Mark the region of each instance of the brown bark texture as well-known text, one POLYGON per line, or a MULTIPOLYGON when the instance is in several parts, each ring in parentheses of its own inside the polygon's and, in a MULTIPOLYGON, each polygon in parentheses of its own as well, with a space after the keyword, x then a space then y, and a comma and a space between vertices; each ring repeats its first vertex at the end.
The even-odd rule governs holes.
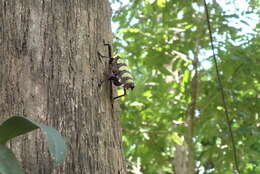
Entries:
POLYGON ((57 129, 65 138, 69 149, 67 158, 65 163, 58 167, 54 166, 40 131, 36 131, 25 136, 18 137, 8 144, 14 151, 17 157, 22 163, 28 174, 126 174, 122 151, 121 138, 121 132, 116 104, 111 98, 111 84, 107 81, 99 88, 98 83, 105 78, 108 71, 108 60, 98 58, 97 50, 107 55, 107 49, 103 44, 103 39, 111 43, 111 10, 108 0, 0 0, 0 123, 11 116, 17 115, 29 117, 39 122, 57 129))
POLYGON ((174 169, 174 174, 188 174, 189 170, 188 165, 189 161, 188 156, 188 147, 185 141, 182 145, 175 145, 175 150, 173 163, 174 169))

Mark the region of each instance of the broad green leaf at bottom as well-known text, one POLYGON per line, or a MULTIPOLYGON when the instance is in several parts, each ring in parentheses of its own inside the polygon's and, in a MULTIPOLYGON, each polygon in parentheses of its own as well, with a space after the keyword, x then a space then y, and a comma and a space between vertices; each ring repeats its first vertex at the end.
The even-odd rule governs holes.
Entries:
POLYGON ((2 144, 0 144, 0 174, 25 174, 24 171, 24 170, 19 162, 16 158, 11 150, 4 145, 2 144))

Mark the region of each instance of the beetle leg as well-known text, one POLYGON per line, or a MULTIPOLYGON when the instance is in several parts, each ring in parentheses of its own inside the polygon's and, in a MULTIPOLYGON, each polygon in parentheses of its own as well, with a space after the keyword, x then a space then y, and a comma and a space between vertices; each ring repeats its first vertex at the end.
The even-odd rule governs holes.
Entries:
POLYGON ((113 98, 114 100, 124 96, 127 95, 126 88, 124 88, 124 94, 121 95, 113 98))
POLYGON ((112 58, 113 60, 113 57, 105 56, 101 53, 98 51, 97 50, 98 56, 99 56, 103 58, 110 58, 108 59, 112 58))

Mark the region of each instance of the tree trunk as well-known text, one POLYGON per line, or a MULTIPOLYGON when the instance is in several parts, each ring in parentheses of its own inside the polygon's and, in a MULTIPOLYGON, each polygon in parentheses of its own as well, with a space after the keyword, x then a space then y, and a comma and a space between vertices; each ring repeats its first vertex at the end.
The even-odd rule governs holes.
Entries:
POLYGON ((193 141, 194 135, 194 130, 193 132, 195 121, 196 121, 195 117, 197 105, 198 82, 198 65, 199 61, 198 57, 199 53, 199 45, 200 47, 199 40, 200 42, 199 38, 196 42, 193 63, 193 70, 194 74, 191 81, 191 102, 188 108, 186 113, 187 117, 187 128, 184 140, 184 143, 181 145, 176 145, 175 148, 175 152, 174 156, 175 156, 173 163, 175 168, 175 170, 174 170, 176 174, 195 174, 196 172, 195 167, 194 150, 195 150, 193 141))
POLYGON ((184 142, 182 145, 175 145, 175 150, 173 163, 174 165, 174 174, 188 174, 189 171, 187 170, 189 169, 188 166, 189 161, 188 156, 188 147, 185 141, 184 142))
POLYGON ((15 139, 10 144, 16 155, 22 162, 28 174, 126 174, 122 152, 121 137, 118 114, 111 98, 111 84, 107 82, 98 87, 100 81, 106 78, 105 74, 108 70, 108 60, 99 60, 97 51, 108 54, 107 49, 103 44, 103 40, 111 43, 111 11, 108 0, 62 0, 0 0, 0 106, 1 122, 11 116, 20 115, 29 117, 39 122, 58 129, 65 138, 69 149, 67 160, 61 167, 54 166, 39 131, 15 139))

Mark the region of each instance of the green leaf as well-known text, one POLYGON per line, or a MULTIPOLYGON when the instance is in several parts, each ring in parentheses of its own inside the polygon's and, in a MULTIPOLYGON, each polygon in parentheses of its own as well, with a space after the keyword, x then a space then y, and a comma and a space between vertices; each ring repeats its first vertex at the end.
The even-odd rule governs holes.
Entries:
POLYGON ((162 8, 165 7, 166 3, 166 0, 157 0, 157 5, 162 8))
POLYGON ((33 124, 32 123, 32 122, 24 117, 20 117, 16 116, 14 117, 12 117, 7 120, 0 125, 0 144, 4 144, 9 140, 13 138, 31 131, 37 129, 38 127, 37 125, 33 124))
POLYGON ((49 150, 53 156, 54 157, 54 161, 57 165, 63 163, 65 159, 67 150, 67 148, 63 138, 57 131, 58 130, 53 129, 53 128, 42 125, 40 125, 40 127, 44 133, 47 139, 47 142, 49 150))
POLYGON ((190 71, 189 70, 185 70, 184 73, 183 80, 183 84, 186 84, 187 83, 189 79, 190 71))
POLYGON ((19 116, 15 116, 10 118, 4 122, 0 125, 0 144, 4 144, 9 140, 20 135, 27 133, 36 129, 39 128, 43 131, 44 134, 47 139, 47 142, 49 150, 53 157, 56 164, 58 164, 62 163, 65 159, 67 148, 63 138, 55 129, 46 126, 38 123, 28 118, 19 116))
POLYGON ((171 138, 176 144, 181 145, 182 145, 184 140, 175 132, 171 135, 171 138))
POLYGON ((25 174, 25 173, 21 165, 14 155, 12 151, 4 145, 2 144, 0 144, 0 173, 3 174, 25 174))

